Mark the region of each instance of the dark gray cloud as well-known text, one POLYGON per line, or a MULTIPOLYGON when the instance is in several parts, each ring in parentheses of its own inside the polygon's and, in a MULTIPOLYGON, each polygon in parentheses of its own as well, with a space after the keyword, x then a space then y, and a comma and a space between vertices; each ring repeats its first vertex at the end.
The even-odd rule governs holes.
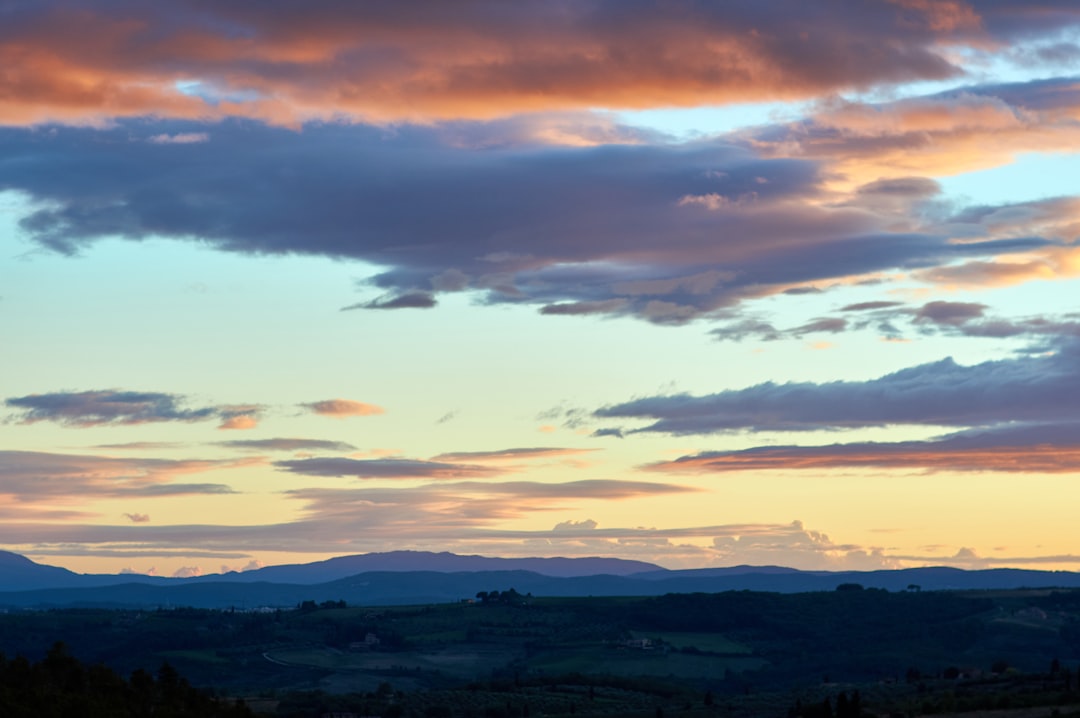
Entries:
POLYGON ((184 397, 166 393, 113 390, 93 390, 80 392, 58 392, 7 398, 4 405, 18 411, 14 419, 22 424, 48 421, 71 427, 84 427, 118 425, 131 425, 162 422, 194 422, 214 419, 222 421, 221 428, 252 428, 263 407, 255 405, 223 405, 190 409, 183 408, 184 397))
POLYGON ((845 331, 848 325, 848 321, 843 318, 824 317, 826 318, 818 318, 789 331, 795 336, 800 336, 813 333, 837 333, 845 331))
POLYGON ((377 294, 347 308, 432 307, 438 292, 472 288, 488 302, 526 302, 540 305, 542 313, 632 315, 658 323, 679 324, 749 298, 856 275, 895 269, 917 270, 966 257, 979 258, 1048 244, 1044 239, 951 243, 947 232, 891 230, 892 218, 859 208, 805 201, 821 197, 822 167, 812 160, 765 159, 744 142, 715 139, 680 145, 608 146, 540 151, 516 146, 477 151, 445 145, 438 129, 403 126, 391 132, 365 126, 309 125, 301 132, 233 121, 212 125, 128 121, 111 130, 54 127, 46 131, 0 129, 0 188, 21 190, 40 203, 21 223, 34 242, 72 254, 107 236, 138 240, 158 236, 199 241, 226 251, 256 254, 308 254, 363 260, 388 268, 365 285, 377 294), (171 134, 206 130, 214 141, 174 147, 130 140, 168 129, 171 134))
POLYGON ((1020 357, 961 366, 950 358, 901 370, 869 381, 849 382, 765 384, 703 396, 683 394, 642 398, 596 410, 595 416, 604 419, 643 419, 653 422, 635 431, 670 433, 675 435, 702 434, 748 429, 755 431, 801 431, 894 425, 992 426, 1010 422, 1053 422, 1077 420, 1080 409, 1080 343, 1065 343, 1050 355, 1020 357))
POLYGON ((915 312, 914 322, 927 322, 939 325, 958 326, 982 317, 987 309, 987 305, 979 303, 939 301, 930 302, 924 305, 915 312))
POLYGON ((610 299, 597 301, 567 302, 546 305, 540 308, 540 313, 547 315, 580 316, 599 314, 607 315, 616 314, 628 306, 628 300, 621 298, 610 299))
POLYGON ((342 312, 359 309, 367 309, 384 310, 414 308, 424 309, 436 307, 437 302, 431 294, 420 292, 410 292, 404 294, 377 299, 367 302, 350 305, 342 308, 342 312))
POLYGON ((328 477, 350 477, 364 479, 460 478, 497 476, 505 471, 490 467, 478 465, 398 458, 374 459, 354 459, 334 457, 318 457, 306 459, 289 460, 274 462, 274 466, 281 470, 302 475, 328 477))
POLYGON ((135 424, 171 421, 200 421, 217 417, 219 411, 213 407, 190 409, 181 408, 182 397, 173 394, 111 390, 63 392, 8 398, 5 405, 21 412, 16 419, 23 423, 50 421, 70 426, 89 426, 113 424, 135 424))
POLYGON ((290 438, 275 438, 273 439, 251 440, 240 440, 217 442, 217 445, 245 451, 336 451, 343 452, 356 450, 356 446, 343 442, 325 440, 290 438))
POLYGON ((886 309, 892 309, 900 306, 904 303, 892 301, 868 301, 846 305, 840 309, 840 311, 849 312, 855 311, 859 312, 886 309))
POLYGON ((906 327, 924 335, 939 335, 997 338, 1022 338, 1031 341, 1030 351, 1049 349, 1063 340, 1080 338, 1080 314, 1071 313, 1053 317, 1015 317, 1011 318, 987 316, 988 304, 935 300, 916 307, 908 307, 899 302, 873 301, 849 305, 841 308, 841 312, 860 312, 854 318, 822 317, 794 327, 779 329, 763 319, 750 317, 727 322, 711 330, 711 334, 721 341, 742 341, 748 339, 763 341, 799 338, 807 334, 825 332, 834 333, 870 330, 889 338, 902 338, 906 327))
POLYGON ((898 322, 909 321, 921 334, 940 334, 954 336, 996 338, 1021 338, 1030 341, 1029 351, 1049 350, 1064 341, 1080 338, 1080 316, 1075 313, 1058 316, 1014 317, 1010 318, 987 316, 988 305, 971 302, 954 302, 937 300, 927 303, 917 308, 900 308, 874 311, 870 317, 851 323, 851 329, 875 328, 884 335, 898 337, 902 335, 898 322))

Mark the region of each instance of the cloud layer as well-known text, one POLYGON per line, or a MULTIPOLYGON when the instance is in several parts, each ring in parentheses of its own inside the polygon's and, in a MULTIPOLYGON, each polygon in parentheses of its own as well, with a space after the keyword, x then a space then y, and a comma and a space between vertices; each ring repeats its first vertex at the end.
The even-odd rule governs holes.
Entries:
MULTIPOLYGON (((843 7, 821 0, 784 0, 767 6, 744 0, 713 5, 614 1, 501 3, 481 0, 453 4, 426 2, 405 7, 395 2, 351 3, 321 0, 297 8, 185 0, 167 5, 83 0, 74 4, 19 3, 8 10, 0 37, 0 57, 7 68, 0 91, 8 99, 0 122, 30 123, 54 120, 85 122, 123 116, 214 117, 241 115, 283 123, 342 116, 374 121, 485 118, 537 110, 677 106, 816 97, 848 90, 962 76, 957 60, 964 50, 976 56, 1037 33, 1075 27, 1080 15, 1068 0, 997 0, 928 2, 892 0, 843 7)), ((1051 47, 1035 47, 1016 60, 1029 63, 1067 56, 1076 47, 1060 40, 1051 47)), ((168 138, 185 137, 198 133, 169 133, 168 138)))
MULTIPOLYGON (((303 133, 244 123, 215 124, 208 142, 173 146, 131 140, 154 130, 130 121, 113 130, 57 128, 45 133, 16 129, 0 130, 0 188, 19 190, 41 204, 20 221, 29 238, 56 251, 74 253, 105 237, 197 239, 223 250, 251 254, 307 254, 361 260, 385 268, 361 288, 375 295, 346 308, 387 309, 435 307, 438 293, 473 290, 490 303, 531 303, 545 315, 627 315, 677 325, 757 297, 882 280, 884 273, 907 272, 938 283, 989 281, 994 272, 1008 271, 1013 280, 1075 276, 1080 263, 1069 243, 1076 234, 1073 201, 1040 202, 942 216, 925 194, 934 188, 874 190, 865 196, 888 194, 908 218, 898 223, 895 206, 865 201, 835 201, 826 186, 828 164, 804 158, 767 157, 740 138, 720 138, 676 145, 586 147, 557 153, 516 146, 479 151, 448 145, 442 128, 401 127, 390 134, 370 127, 327 125, 306 127, 303 133), (965 241, 953 241, 961 227, 965 241)), ((176 132, 202 125, 176 125, 176 132)))
POLYGON ((598 409, 594 414, 600 418, 644 419, 653 422, 635 431, 688 435, 741 430, 764 431, 804 431, 897 425, 990 426, 1012 422, 1049 422, 1079 420, 1078 406, 1074 399, 1080 390, 1080 344, 1071 341, 1047 356, 1026 356, 962 366, 950 358, 901 370, 872 380, 860 382, 839 381, 824 383, 769 383, 702 396, 683 394, 648 397, 598 409))

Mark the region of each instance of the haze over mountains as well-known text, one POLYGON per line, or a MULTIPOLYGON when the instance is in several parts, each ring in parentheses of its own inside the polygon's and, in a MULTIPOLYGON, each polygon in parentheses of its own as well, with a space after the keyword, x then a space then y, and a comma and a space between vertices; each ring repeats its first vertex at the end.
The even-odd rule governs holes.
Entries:
POLYGON ((131 607, 188 606, 211 608, 292 607, 306 600, 345 600, 351 604, 390 605, 450 602, 472 598, 479 591, 514 589, 539 596, 638 596, 737 590, 769 591, 786 593, 834 590, 843 583, 894 591, 915 590, 959 590, 1057 587, 1080 588, 1080 573, 1001 569, 968 571, 947 566, 863 572, 804 571, 774 566, 744 566, 671 571, 649 563, 607 558, 499 558, 423 552, 399 551, 339 557, 307 564, 272 566, 250 571, 182 578, 172 578, 132 574, 112 575, 77 574, 66 569, 39 564, 17 554, 0 551, 0 607, 96 606, 131 607))

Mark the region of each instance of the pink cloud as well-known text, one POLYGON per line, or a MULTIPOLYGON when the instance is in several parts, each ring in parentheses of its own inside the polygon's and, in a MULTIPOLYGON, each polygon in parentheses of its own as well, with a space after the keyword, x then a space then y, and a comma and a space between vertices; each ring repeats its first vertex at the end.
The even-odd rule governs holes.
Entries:
POLYGON ((377 405, 342 399, 330 399, 300 405, 316 414, 340 419, 349 417, 378 415, 385 413, 385 409, 377 405))

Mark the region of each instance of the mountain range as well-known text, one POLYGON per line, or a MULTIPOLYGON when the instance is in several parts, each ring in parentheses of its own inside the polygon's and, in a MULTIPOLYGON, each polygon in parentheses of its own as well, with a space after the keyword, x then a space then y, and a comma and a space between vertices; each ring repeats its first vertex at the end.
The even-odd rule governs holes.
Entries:
POLYGON ((187 606, 210 608, 294 607, 303 601, 345 600, 352 605, 393 605, 447 602, 470 599, 481 591, 514 589, 539 596, 637 596, 737 590, 768 591, 786 593, 834 590, 844 584, 895 591, 914 590, 976 590, 1030 588, 1080 588, 1080 573, 1005 569, 969 570, 941 567, 855 572, 804 571, 774 566, 743 566, 672 571, 649 563, 608 558, 503 558, 409 551, 397 551, 340 557, 306 564, 271 566, 249 571, 184 578, 171 578, 131 574, 80 574, 61 568, 39 564, 19 554, 0 552, 0 607, 13 608, 80 606, 136 607, 187 606))

